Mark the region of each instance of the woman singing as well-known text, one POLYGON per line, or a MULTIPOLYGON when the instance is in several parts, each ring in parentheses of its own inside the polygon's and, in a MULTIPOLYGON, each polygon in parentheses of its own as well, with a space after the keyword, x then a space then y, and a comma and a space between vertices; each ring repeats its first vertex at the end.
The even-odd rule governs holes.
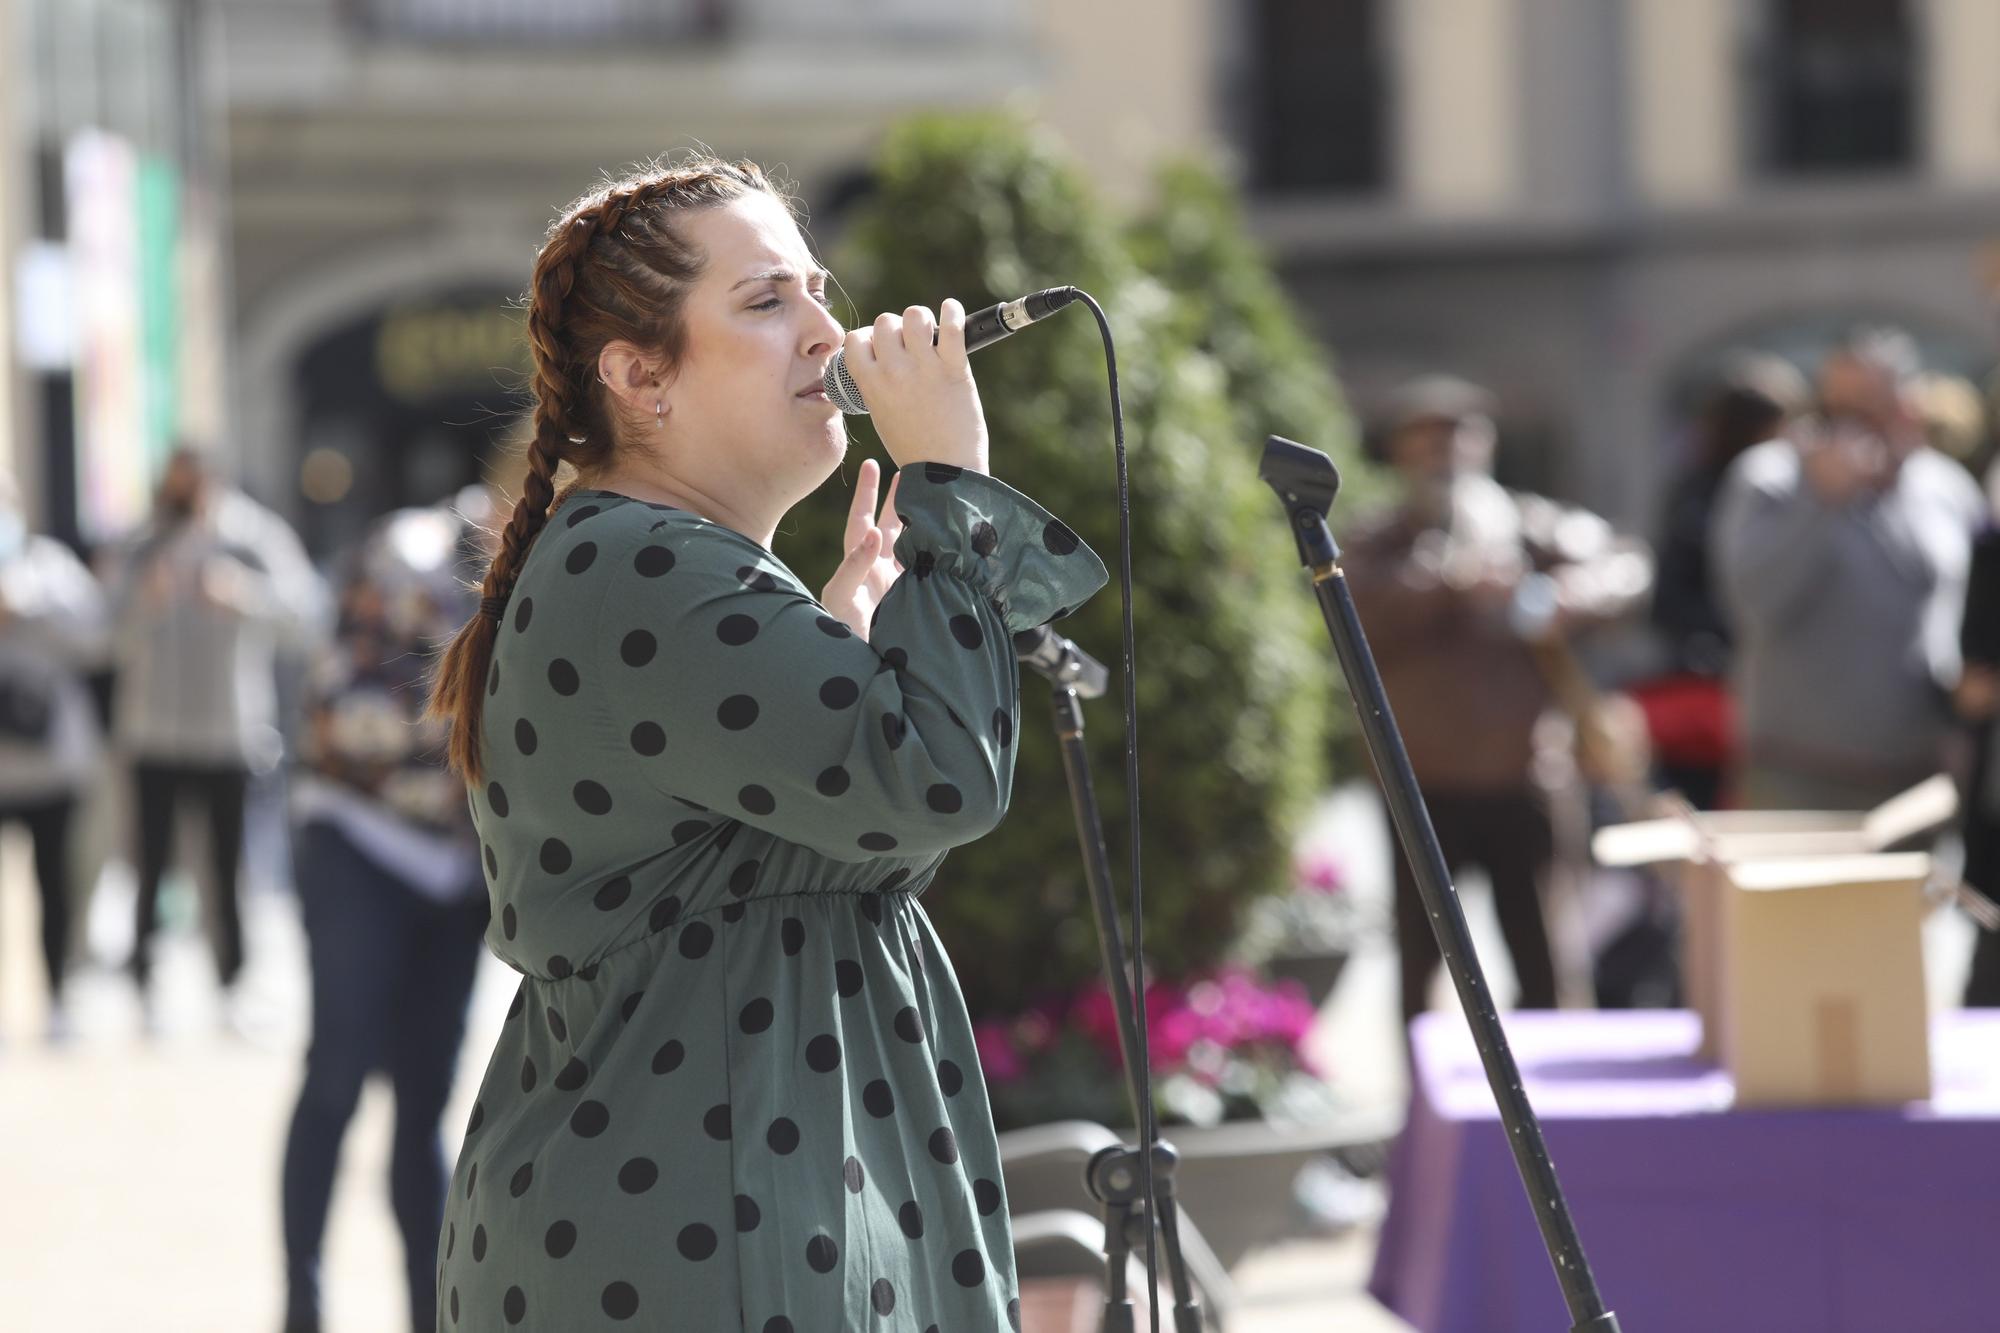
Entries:
POLYGON ((536 262, 527 321, 534 359, 535 429, 528 480, 484 584, 482 606, 444 658, 432 706, 453 723, 452 760, 468 781, 494 913, 488 944, 524 977, 472 1112, 440 1239, 440 1327, 824 1333, 874 1327, 979 1333, 1019 1326, 1013 1256, 994 1131, 961 994, 918 899, 946 854, 996 826, 1010 797, 1018 678, 1009 636, 1075 607, 1104 583, 1104 567, 1065 525, 988 474, 988 440, 955 301, 843 334, 789 205, 755 165, 696 158, 592 192, 558 220, 536 262), (784 514, 835 472, 846 446, 843 422, 818 385, 842 346, 898 472, 878 515, 876 466, 861 465, 841 564, 818 598, 768 549, 784 514), (566 461, 579 479, 559 498, 552 483, 566 461))

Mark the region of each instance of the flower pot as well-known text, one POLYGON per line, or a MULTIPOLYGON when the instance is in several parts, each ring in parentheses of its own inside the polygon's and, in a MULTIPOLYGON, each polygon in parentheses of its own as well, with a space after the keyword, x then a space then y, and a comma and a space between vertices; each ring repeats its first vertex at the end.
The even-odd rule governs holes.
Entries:
POLYGON ((1326 1002, 1352 954, 1346 948, 1336 947, 1321 952, 1277 954, 1268 959, 1265 965, 1271 977, 1282 980, 1296 980, 1305 987, 1309 1000, 1316 1009, 1326 1002))
POLYGON ((1307 1234, 1306 1215, 1293 1196, 1293 1180, 1306 1164, 1334 1148, 1387 1140, 1398 1131, 1397 1117, 1391 1114, 1358 1113, 1311 1125, 1279 1125, 1266 1121, 1240 1121, 1211 1127, 1169 1126, 1162 1135, 1178 1151, 1177 1197, 1225 1268, 1232 1269, 1253 1250, 1307 1234))

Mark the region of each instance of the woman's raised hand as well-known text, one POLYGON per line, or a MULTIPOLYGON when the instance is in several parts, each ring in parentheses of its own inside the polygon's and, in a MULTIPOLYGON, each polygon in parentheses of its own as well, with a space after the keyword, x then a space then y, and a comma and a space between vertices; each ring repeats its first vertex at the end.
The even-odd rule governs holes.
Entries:
POLYGON ((844 343, 845 365, 867 402, 879 436, 898 468, 921 462, 937 462, 985 473, 989 470, 987 429, 965 346, 963 306, 949 298, 940 307, 941 321, 923 306, 911 306, 900 316, 884 312, 870 328, 847 331, 844 343))
POLYGON ((877 518, 876 502, 882 470, 874 458, 861 463, 843 542, 845 557, 822 591, 821 604, 866 641, 874 611, 903 569, 892 552, 902 526, 894 505, 900 474, 891 481, 877 518))

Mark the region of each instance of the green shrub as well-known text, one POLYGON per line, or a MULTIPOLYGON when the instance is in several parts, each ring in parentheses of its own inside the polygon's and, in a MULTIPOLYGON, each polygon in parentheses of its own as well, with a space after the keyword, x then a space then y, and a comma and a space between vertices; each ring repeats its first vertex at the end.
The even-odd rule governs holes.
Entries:
MULTIPOLYGON (((1245 903, 1284 884, 1295 821, 1324 785, 1331 657, 1275 500, 1254 474, 1265 423, 1310 436, 1339 423, 1338 403, 1323 391, 1296 397, 1316 416, 1281 422, 1285 407, 1238 408, 1229 399, 1255 352, 1202 347, 1181 303, 1200 291, 1198 282, 1154 279, 1135 262, 1127 235, 1045 137, 1003 116, 919 118, 893 132, 876 162, 876 189, 861 203, 833 263, 858 319, 955 294, 970 310, 1047 285, 1076 284, 1104 305, 1116 336, 1130 461, 1149 968, 1172 977, 1214 965, 1229 946, 1245 903)), ((1078 305, 1036 331, 980 353, 975 365, 993 441, 994 473, 1064 518, 1105 558, 1113 584, 1059 627, 1114 671, 1113 694, 1087 707, 1087 734, 1121 905, 1129 896, 1119 664, 1118 529, 1111 424, 1101 340, 1088 310, 1078 305)), ((1011 813, 999 832, 952 857, 926 900, 976 1016, 1012 1014, 1036 997, 1097 975, 1097 945, 1043 681, 1024 678, 1020 750, 1011 813)), ((828 571, 836 561, 848 489, 836 483, 796 510, 779 538, 780 553, 802 571, 828 571)), ((881 445, 858 420, 851 467, 881 445)))

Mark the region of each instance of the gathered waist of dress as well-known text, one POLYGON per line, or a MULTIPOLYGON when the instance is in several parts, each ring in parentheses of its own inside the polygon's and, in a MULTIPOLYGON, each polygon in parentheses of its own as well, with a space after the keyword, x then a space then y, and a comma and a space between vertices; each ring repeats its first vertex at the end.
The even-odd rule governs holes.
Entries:
MULTIPOLYGON (((574 967, 558 955, 542 970, 529 970, 516 959, 502 957, 528 980, 555 986, 574 981, 589 984, 596 981, 603 966, 684 934, 692 926, 713 933, 717 920, 726 926, 741 921, 754 910, 765 911, 777 904, 815 903, 826 906, 853 901, 853 910, 877 927, 886 913, 909 911, 933 877, 928 873, 920 878, 870 888, 855 886, 797 888, 708 904, 688 911, 677 908, 660 920, 647 922, 644 931, 574 967)), ((671 897, 655 902, 654 912, 671 897)))

